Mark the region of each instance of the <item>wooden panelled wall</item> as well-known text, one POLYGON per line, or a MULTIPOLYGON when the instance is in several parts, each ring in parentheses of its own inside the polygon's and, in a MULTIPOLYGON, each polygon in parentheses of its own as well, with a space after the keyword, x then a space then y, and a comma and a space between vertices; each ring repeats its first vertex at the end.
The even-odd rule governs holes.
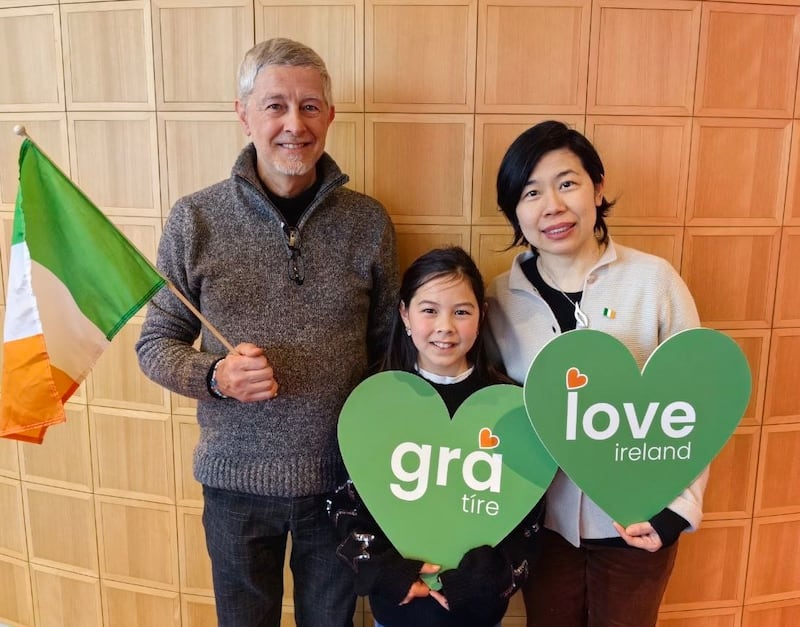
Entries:
MULTIPOLYGON (((593 139, 607 165, 607 189, 619 201, 610 222, 615 239, 667 257, 681 272, 697 301, 704 325, 724 330, 740 343, 752 366, 754 395, 736 434, 712 466, 705 523, 698 533, 686 535, 662 609, 662 627, 781 627, 800 624, 800 143, 800 93, 797 86, 800 31, 799 0, 724 2, 669 0, 137 0, 46 3, 39 0, 0 0, 0 230, 4 283, 17 174, 18 139, 10 129, 19 122, 148 256, 154 258, 163 220, 176 198, 226 176, 244 140, 232 111, 237 63, 254 42, 279 34, 304 41, 322 53, 333 75, 337 117, 327 147, 351 177, 352 187, 378 197, 397 223, 403 265, 430 247, 453 241, 471 250, 488 280, 510 264, 509 232, 494 203, 494 176, 504 149, 519 132, 541 119, 559 117, 593 139)), ((142 320, 139 316, 125 328, 69 405, 67 424, 51 428, 42 447, 0 440, 0 623, 19 625, 207 626, 215 623, 209 570, 201 524, 201 491, 191 475, 191 454, 197 434, 193 402, 170 394, 140 375, 133 350, 142 320)), ((516 597, 504 625, 524 625, 522 602, 516 597)), ((371 625, 368 609, 360 605, 356 624, 371 625)), ((286 590, 287 625, 292 624, 290 587, 286 590)))

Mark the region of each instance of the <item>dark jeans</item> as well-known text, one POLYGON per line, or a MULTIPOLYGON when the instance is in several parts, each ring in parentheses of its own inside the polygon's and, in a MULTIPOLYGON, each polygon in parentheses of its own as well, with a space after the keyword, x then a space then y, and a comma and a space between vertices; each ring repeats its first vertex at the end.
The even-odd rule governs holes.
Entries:
POLYGON ((283 592, 283 571, 287 534, 291 532, 292 544, 290 563, 294 584, 295 621, 299 627, 352 627, 356 599, 351 571, 336 557, 335 550, 338 543, 333 526, 326 513, 324 496, 288 498, 251 495, 203 486, 204 502, 203 521, 211 563, 219 627, 279 627, 283 592))
POLYGON ((656 625, 658 611, 676 556, 678 543, 653 553, 633 548, 586 544, 576 548, 558 534, 544 528, 539 534, 542 552, 523 590, 528 626, 545 627, 652 627, 656 625))

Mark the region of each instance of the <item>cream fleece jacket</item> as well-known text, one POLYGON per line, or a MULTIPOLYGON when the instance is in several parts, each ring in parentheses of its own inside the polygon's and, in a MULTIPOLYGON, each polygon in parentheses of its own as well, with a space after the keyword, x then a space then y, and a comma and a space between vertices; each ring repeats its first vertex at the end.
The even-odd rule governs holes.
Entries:
MULTIPOLYGON (((680 276, 668 262, 659 257, 613 243, 612 241, 585 279, 581 307, 590 320, 589 327, 610 334, 622 342, 632 354, 640 369, 658 345, 677 332, 699 326, 699 317, 691 294, 680 276), (604 307, 616 311, 614 319, 603 316, 604 307)), ((491 284, 487 293, 490 338, 488 344, 498 352, 510 377, 522 384, 535 356, 548 341, 561 332, 553 312, 523 273, 520 264, 534 254, 529 251, 518 254, 509 271, 497 277, 491 284)), ((560 469, 547 492, 547 511, 545 525, 558 533, 577 547, 581 538, 592 539, 617 537, 611 518, 574 484, 560 469)), ((702 518, 702 499, 708 476, 707 469, 668 507, 689 522, 692 529, 697 529, 702 518)))

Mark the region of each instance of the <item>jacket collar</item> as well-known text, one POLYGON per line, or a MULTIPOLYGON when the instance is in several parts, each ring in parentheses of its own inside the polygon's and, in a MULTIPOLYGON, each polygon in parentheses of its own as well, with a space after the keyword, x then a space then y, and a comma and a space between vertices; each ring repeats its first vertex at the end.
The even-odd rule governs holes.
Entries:
MULTIPOLYGON (((514 259, 509 274, 509 289, 523 291, 531 293, 538 293, 525 275, 521 267, 521 264, 534 256, 534 252, 530 250, 526 250, 517 254, 514 259)), ((618 258, 617 249, 610 237, 608 243, 604 252, 590 270, 590 273, 615 261, 618 258)))

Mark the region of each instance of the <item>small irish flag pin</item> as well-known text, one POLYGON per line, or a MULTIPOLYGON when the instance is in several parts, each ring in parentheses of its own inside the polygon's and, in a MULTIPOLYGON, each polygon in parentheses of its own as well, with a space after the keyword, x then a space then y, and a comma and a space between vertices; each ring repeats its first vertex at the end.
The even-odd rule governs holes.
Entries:
POLYGON ((614 309, 608 308, 604 308, 603 311, 603 316, 610 319, 614 319, 616 316, 616 312, 614 309))

